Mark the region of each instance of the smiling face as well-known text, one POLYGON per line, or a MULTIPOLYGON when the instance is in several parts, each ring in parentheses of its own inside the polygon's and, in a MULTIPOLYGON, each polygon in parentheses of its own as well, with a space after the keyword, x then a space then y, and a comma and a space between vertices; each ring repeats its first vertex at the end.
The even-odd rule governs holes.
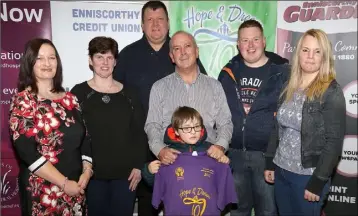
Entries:
POLYGON ((261 30, 257 27, 247 27, 239 30, 238 47, 240 52, 247 66, 254 66, 260 63, 265 57, 264 52, 266 44, 266 41, 261 30))
POLYGON ((164 42, 168 33, 169 29, 169 24, 168 19, 165 12, 163 8, 158 8, 154 10, 151 8, 146 8, 144 12, 143 22, 142 24, 142 28, 149 42, 153 44, 159 44, 164 42))
POLYGON ((52 79, 55 77, 57 69, 57 59, 55 50, 51 45, 44 43, 40 48, 37 56, 36 61, 33 67, 33 72, 35 76, 37 81, 52 79))
POLYGON ((183 142, 184 142, 187 144, 196 144, 200 139, 200 138, 202 127, 200 123, 201 122, 196 119, 192 119, 185 121, 178 130, 175 131, 175 134, 181 138, 183 142))
POLYGON ((172 60, 176 65, 178 68, 183 70, 188 69, 192 67, 196 67, 196 62, 199 54, 199 50, 195 43, 190 35, 183 33, 179 33, 175 35, 174 35, 172 39, 171 40, 171 47, 170 56, 172 60))
POLYGON ((101 53, 98 53, 94 54, 92 58, 90 56, 89 59, 89 63, 93 68, 94 74, 102 78, 107 78, 112 75, 116 62, 114 55, 109 51, 103 54, 101 53))
POLYGON ((322 56, 322 51, 317 39, 309 35, 307 35, 303 40, 301 49, 299 52, 299 60, 300 66, 302 70, 302 73, 310 73, 310 74, 319 72, 322 62, 323 54, 322 56))

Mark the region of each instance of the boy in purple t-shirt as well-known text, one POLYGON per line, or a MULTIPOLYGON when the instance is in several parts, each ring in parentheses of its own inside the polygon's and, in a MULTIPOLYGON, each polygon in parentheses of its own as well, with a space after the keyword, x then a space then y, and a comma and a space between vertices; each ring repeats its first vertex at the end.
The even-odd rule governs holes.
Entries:
POLYGON ((173 164, 166 166, 160 166, 160 161, 153 161, 146 166, 142 173, 144 179, 150 184, 154 181, 154 186, 152 202, 153 206, 157 208, 161 202, 163 202, 165 215, 220 215, 221 210, 228 204, 237 202, 237 198, 228 158, 223 154, 217 161, 206 155, 206 152, 212 144, 206 141, 206 131, 203 125, 203 121, 201 116, 195 109, 188 107, 179 107, 174 113, 172 119, 172 125, 168 127, 165 135, 164 142, 171 148, 177 149, 181 153, 173 164))

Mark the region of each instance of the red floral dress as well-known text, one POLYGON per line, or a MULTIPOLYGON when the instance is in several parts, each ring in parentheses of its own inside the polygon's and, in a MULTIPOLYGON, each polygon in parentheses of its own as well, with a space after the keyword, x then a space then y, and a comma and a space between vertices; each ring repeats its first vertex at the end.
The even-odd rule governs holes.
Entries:
POLYGON ((52 163, 59 171, 70 180, 78 181, 82 171, 82 161, 92 162, 89 136, 86 135, 86 131, 80 111, 80 107, 75 96, 67 91, 63 98, 56 100, 51 100, 39 98, 28 90, 24 90, 14 96, 10 109, 10 130, 12 137, 15 150, 20 160, 20 168, 19 179, 21 206, 23 215, 31 215, 35 216, 48 215, 85 215, 85 197, 82 195, 73 197, 69 196, 62 191, 60 187, 34 174, 39 169, 48 161, 52 163))

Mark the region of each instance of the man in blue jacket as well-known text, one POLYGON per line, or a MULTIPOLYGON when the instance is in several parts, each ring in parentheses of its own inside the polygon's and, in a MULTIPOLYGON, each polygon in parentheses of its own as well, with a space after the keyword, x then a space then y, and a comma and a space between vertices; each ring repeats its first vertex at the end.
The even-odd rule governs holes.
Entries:
POLYGON ((250 216, 253 207, 256 215, 277 215, 276 206, 274 200, 273 185, 271 185, 264 180, 265 159, 264 154, 266 150, 277 106, 277 102, 282 86, 288 78, 289 74, 288 60, 281 57, 273 53, 265 51, 266 42, 261 24, 255 20, 247 20, 241 24, 238 30, 238 41, 237 43, 240 54, 232 58, 228 64, 221 71, 218 79, 222 83, 232 115, 232 120, 234 127, 229 153, 238 197, 238 208, 231 211, 231 216, 250 216))

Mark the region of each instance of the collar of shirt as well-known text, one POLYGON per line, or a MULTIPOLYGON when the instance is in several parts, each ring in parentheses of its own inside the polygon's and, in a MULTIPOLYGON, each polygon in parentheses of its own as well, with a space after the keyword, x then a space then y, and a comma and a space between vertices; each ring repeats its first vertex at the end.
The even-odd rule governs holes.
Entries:
POLYGON ((147 48, 150 53, 166 53, 164 54, 169 55, 169 44, 170 38, 168 34, 164 43, 161 48, 157 51, 156 52, 150 44, 146 36, 144 35, 146 34, 143 34, 142 39, 143 43, 147 48))
MULTIPOLYGON (((195 84, 199 79, 200 81, 200 77, 203 75, 200 73, 200 69, 198 65, 197 68, 197 76, 195 80, 190 84, 187 85, 191 85, 195 84)), ((184 84, 188 84, 186 83, 185 83, 181 76, 179 74, 177 70, 177 68, 175 68, 175 76, 176 78, 181 80, 184 84)))

